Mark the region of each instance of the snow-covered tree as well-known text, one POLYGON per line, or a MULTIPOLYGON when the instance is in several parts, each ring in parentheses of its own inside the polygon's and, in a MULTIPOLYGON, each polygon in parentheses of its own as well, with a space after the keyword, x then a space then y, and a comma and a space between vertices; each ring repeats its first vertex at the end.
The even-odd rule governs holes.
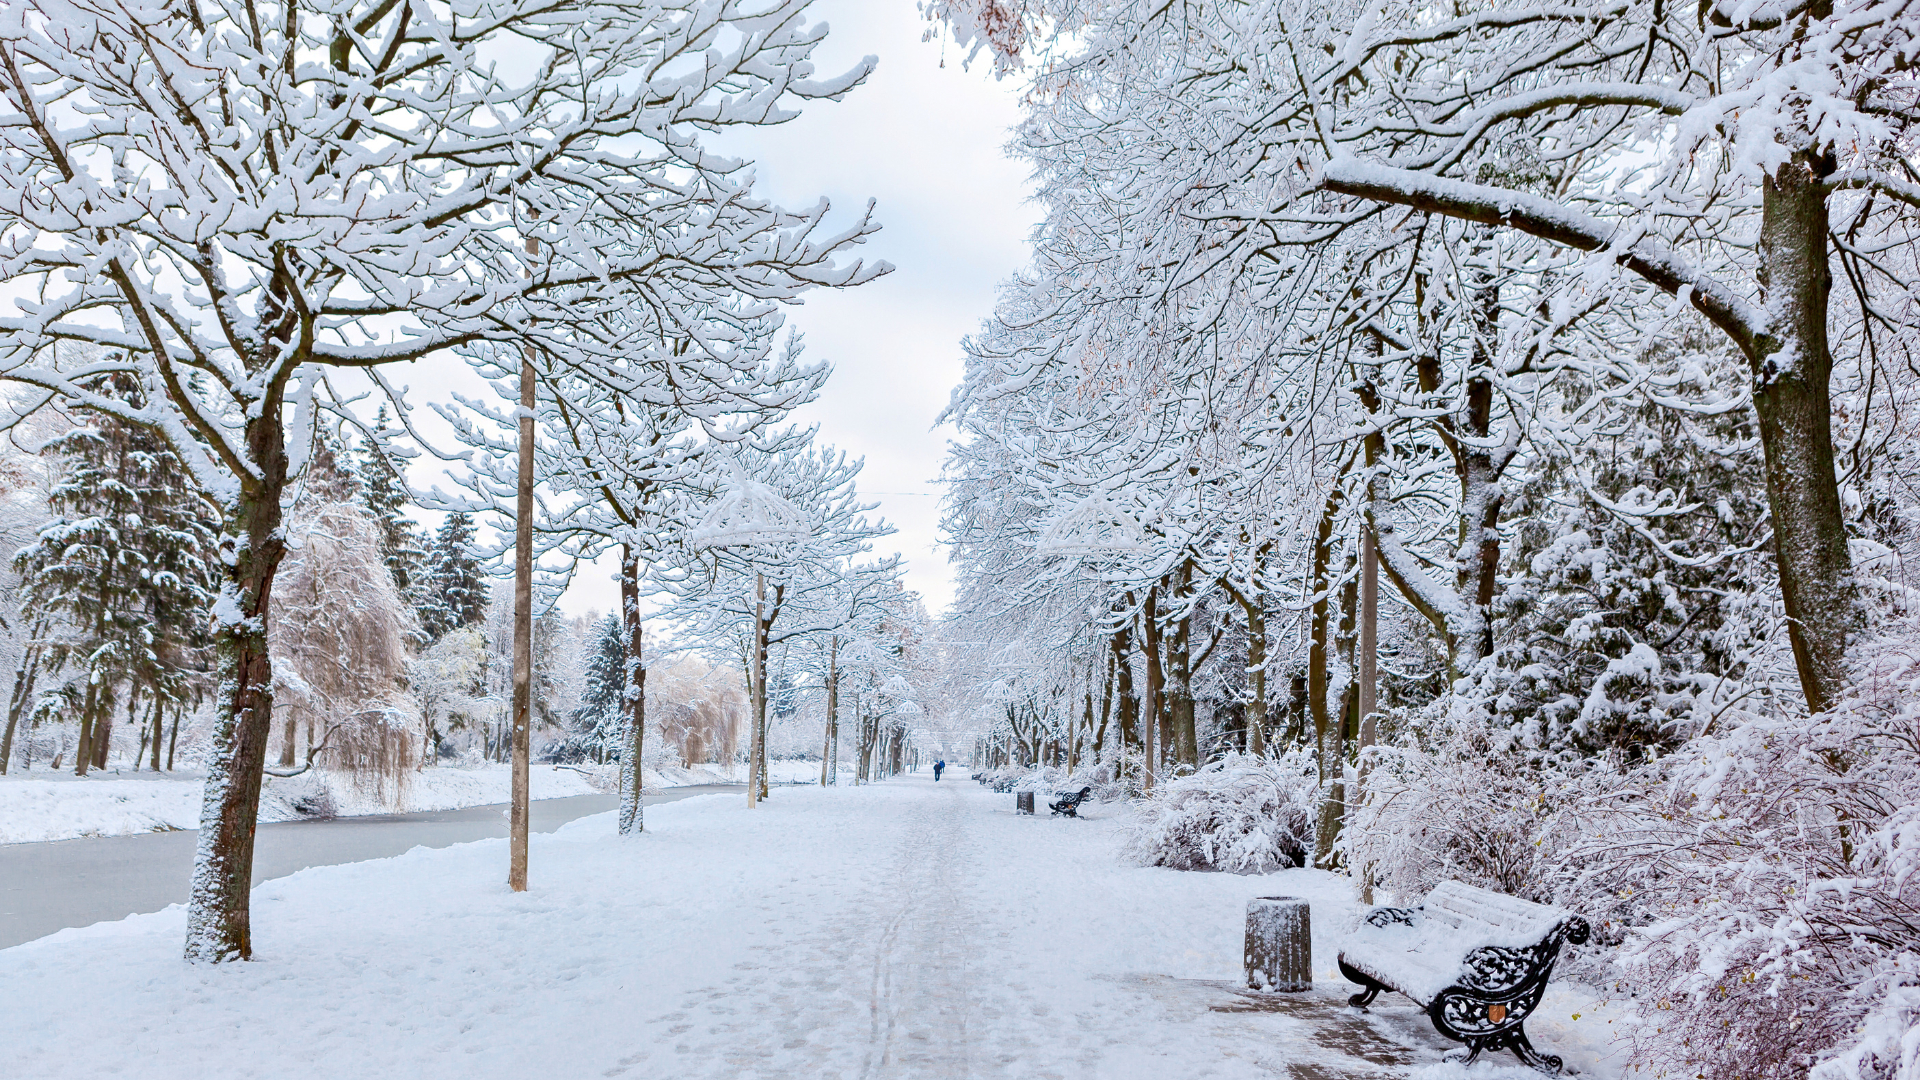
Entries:
POLYGON ((359 446, 354 456, 354 471, 360 485, 362 498, 381 528, 383 550, 396 586, 403 596, 411 597, 425 585, 426 552, 418 526, 404 513, 414 500, 397 462, 382 451, 382 446, 398 434, 391 426, 387 406, 382 404, 373 422, 371 434, 359 446))
MULTIPOLYGON (((17 706, 33 699, 35 671, 52 674, 70 666, 77 671, 78 685, 55 690, 46 705, 78 717, 79 743, 74 759, 76 774, 106 765, 115 707, 123 698, 130 719, 140 698, 146 698, 152 731, 142 738, 158 762, 158 725, 167 708, 182 705, 204 663, 205 630, 215 585, 214 546, 217 512, 194 484, 165 440, 110 413, 87 410, 80 425, 50 441, 42 452, 57 457, 58 478, 47 498, 56 519, 14 557, 24 601, 33 609, 37 640, 23 661, 17 706)), ((100 376, 98 391, 139 409, 140 387, 125 373, 100 376)))
POLYGON ((768 795, 766 755, 769 658, 774 647, 805 636, 831 632, 856 620, 876 598, 890 591, 899 573, 899 556, 865 561, 873 540, 891 533, 891 527, 864 516, 873 506, 861 502, 855 485, 862 463, 832 449, 813 445, 809 429, 776 441, 772 451, 743 446, 732 455, 730 479, 686 540, 703 565, 662 585, 673 596, 675 617, 713 649, 739 656, 751 693, 750 803, 768 795))
POLYGON ((358 502, 315 501, 298 504, 288 523, 290 552, 279 575, 268 638, 280 684, 275 691, 276 709, 283 714, 279 762, 284 768, 296 765, 296 740, 304 720, 307 763, 324 751, 327 764, 347 772, 391 803, 398 801, 419 744, 414 713, 402 682, 408 670, 407 643, 417 631, 412 613, 386 569, 380 526, 358 502))
POLYGON ((586 759, 603 762, 619 755, 624 748, 620 738, 627 720, 627 672, 625 634, 619 615, 610 613, 595 622, 588 643, 579 704, 569 719, 567 745, 564 752, 571 760, 586 759))
POLYGON ((475 530, 472 517, 465 512, 455 511, 447 515, 432 537, 426 553, 418 617, 422 629, 432 641, 449 632, 482 623, 486 617, 490 593, 485 572, 475 544, 475 530))
POLYGON ((406 664, 406 682, 424 724, 423 756, 429 758, 443 750, 449 733, 481 723, 489 706, 485 682, 487 643, 480 628, 470 627, 450 632, 425 647, 406 664))

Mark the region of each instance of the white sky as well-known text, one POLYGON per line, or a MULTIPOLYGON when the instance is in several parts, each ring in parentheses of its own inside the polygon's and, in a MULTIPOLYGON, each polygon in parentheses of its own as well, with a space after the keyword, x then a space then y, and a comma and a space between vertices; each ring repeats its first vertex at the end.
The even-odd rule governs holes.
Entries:
MULTIPOLYGON (((1018 79, 994 80, 984 63, 965 71, 958 48, 920 40, 928 25, 909 0, 819 0, 809 10, 833 29, 816 56, 820 72, 838 74, 866 54, 880 57, 874 76, 840 103, 817 103, 791 124, 724 141, 724 150, 757 160, 761 192, 789 206, 806 207, 824 194, 841 222, 874 198, 883 229, 862 254, 892 263, 897 270, 876 282, 845 293, 815 292, 789 319, 805 335, 809 358, 831 360, 837 369, 818 402, 798 412, 797 421, 820 424, 820 438, 866 460, 859 487, 899 531, 877 545, 881 553, 897 549, 908 561, 908 581, 936 615, 951 601, 952 583, 944 552, 937 547, 939 471, 950 429, 930 430, 961 373, 959 342, 991 312, 997 285, 1026 262, 1025 241, 1038 210, 1027 202, 1026 170, 1000 152, 1017 118, 1018 79)), ((613 606, 612 566, 601 572, 584 568, 563 605, 572 612, 613 606)))

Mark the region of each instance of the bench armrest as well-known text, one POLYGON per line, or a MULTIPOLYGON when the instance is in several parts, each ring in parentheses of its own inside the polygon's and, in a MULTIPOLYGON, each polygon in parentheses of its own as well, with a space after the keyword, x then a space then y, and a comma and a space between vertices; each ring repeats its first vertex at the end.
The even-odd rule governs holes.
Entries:
POLYGON ((1417 908, 1375 907, 1364 916, 1364 921, 1377 928, 1384 928, 1397 924, 1412 926, 1417 908))
POLYGON ((1461 989, 1481 995, 1500 995, 1514 992, 1536 978, 1542 985, 1550 973, 1564 943, 1581 944, 1588 940, 1591 931, 1584 918, 1573 916, 1563 921, 1535 945, 1523 947, 1485 946, 1472 950, 1463 959, 1464 972, 1459 985, 1461 989))

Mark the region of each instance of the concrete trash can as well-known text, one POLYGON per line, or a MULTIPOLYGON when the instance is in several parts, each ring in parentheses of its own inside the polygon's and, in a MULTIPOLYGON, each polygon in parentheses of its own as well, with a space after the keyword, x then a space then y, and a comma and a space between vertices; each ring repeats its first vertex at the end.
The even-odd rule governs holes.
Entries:
POLYGON ((1306 900, 1292 897, 1260 897, 1249 901, 1246 916, 1244 959, 1249 987, 1257 990, 1295 992, 1311 990, 1312 980, 1310 907, 1306 900))

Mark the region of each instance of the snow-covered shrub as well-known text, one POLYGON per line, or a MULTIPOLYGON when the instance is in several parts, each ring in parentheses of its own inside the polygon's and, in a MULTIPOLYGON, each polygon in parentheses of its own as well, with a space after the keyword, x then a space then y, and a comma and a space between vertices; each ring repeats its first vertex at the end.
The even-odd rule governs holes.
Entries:
POLYGON ((1063 766, 1037 766, 1025 769, 1015 768, 993 770, 991 783, 996 791, 1031 792, 1051 798, 1058 793, 1077 792, 1083 788, 1091 788, 1090 798, 1100 802, 1126 797, 1129 793, 1127 784, 1116 780, 1117 766, 1112 763, 1082 764, 1071 770, 1063 766))
POLYGON ((1030 770, 1025 768, 1009 766, 986 769, 975 776, 978 782, 996 792, 1012 792, 1015 786, 1026 778, 1030 770))
POLYGON ((1454 880, 1537 901, 1552 901, 1550 876, 1541 863, 1541 837, 1557 804, 1548 794, 1565 786, 1565 775, 1539 767, 1484 726, 1466 722, 1430 751, 1413 746, 1381 747, 1369 753, 1360 798, 1351 806, 1343 837, 1350 863, 1402 900, 1412 901, 1442 881, 1454 880))
POLYGON ((317 820, 330 820, 338 816, 338 801, 324 771, 310 771, 296 777, 271 781, 269 794, 283 800, 293 812, 303 818, 317 820))
POLYGON ((1855 647, 1860 673, 1850 700, 1821 718, 1751 715, 1723 736, 1695 739, 1677 758, 1670 785, 1643 804, 1632 828, 1621 814, 1588 841, 1609 856, 1593 865, 1622 891, 1632 891, 1653 921, 1630 936, 1621 967, 1634 982, 1645 1015, 1634 1036, 1635 1063, 1654 1071, 1704 1077, 1798 1078, 1815 1069, 1823 1080, 1913 1079, 1920 1039, 1920 811, 1920 620, 1908 619, 1893 633, 1855 647))
POLYGON ((1142 863, 1184 870, 1216 870, 1240 873, 1262 873, 1302 864, 1313 847, 1313 824, 1320 794, 1311 755, 1298 750, 1276 759, 1234 754, 1208 765, 1190 775, 1165 781, 1142 809, 1133 825, 1126 849, 1129 856, 1142 863))

